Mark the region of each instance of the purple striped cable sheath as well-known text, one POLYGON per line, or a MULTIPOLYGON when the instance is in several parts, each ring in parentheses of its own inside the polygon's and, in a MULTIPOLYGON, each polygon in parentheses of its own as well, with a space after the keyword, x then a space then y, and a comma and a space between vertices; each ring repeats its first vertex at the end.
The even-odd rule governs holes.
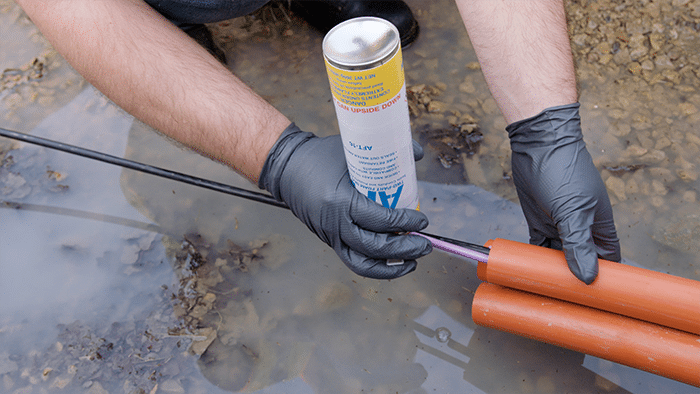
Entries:
POLYGON ((488 254, 484 253, 446 241, 443 239, 436 238, 428 234, 417 232, 410 232, 409 234, 421 236, 429 240, 432 244, 434 248, 454 254, 484 263, 487 263, 488 259, 488 254))

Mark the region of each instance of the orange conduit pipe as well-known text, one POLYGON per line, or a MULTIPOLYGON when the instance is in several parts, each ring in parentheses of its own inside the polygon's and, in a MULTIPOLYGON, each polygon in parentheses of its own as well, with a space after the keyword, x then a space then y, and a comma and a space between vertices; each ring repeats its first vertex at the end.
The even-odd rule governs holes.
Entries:
POLYGON ((537 246, 501 239, 494 239, 485 244, 490 250, 487 263, 478 263, 477 275, 483 281, 599 309, 696 334, 700 334, 700 282, 628 265, 603 260, 599 260, 599 273, 597 279, 589 286, 580 281, 569 271, 563 252, 537 246))
POLYGON ((472 308, 472 318, 476 324, 508 332, 584 353, 670 378, 681 382, 700 387, 700 337, 690 333, 568 302, 483 282, 476 291, 472 308))

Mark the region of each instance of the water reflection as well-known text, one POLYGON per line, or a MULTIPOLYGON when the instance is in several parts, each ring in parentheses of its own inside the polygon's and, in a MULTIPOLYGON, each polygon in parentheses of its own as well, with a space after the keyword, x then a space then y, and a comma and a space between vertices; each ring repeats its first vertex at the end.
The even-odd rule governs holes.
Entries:
MULTIPOLYGON (((259 271, 255 276, 237 275, 236 285, 250 290, 250 297, 242 301, 231 300, 220 311, 224 314, 220 341, 214 342, 200 360, 205 376, 224 389, 248 392, 276 392, 304 382, 304 389, 294 392, 434 392, 574 392, 653 393, 660 386, 672 392, 693 392, 687 386, 581 354, 512 335, 474 326, 470 318, 472 292, 478 284, 472 263, 437 254, 422 260, 415 275, 389 283, 355 278, 342 272, 328 276, 331 271, 308 268, 318 259, 289 260, 276 271, 259 271), (651 381, 649 388, 639 386, 639 381, 651 381)), ((421 183, 421 200, 427 201, 425 209, 433 220, 430 230, 442 234, 468 234, 481 242, 493 236, 523 240, 526 236, 523 219, 516 205, 473 186, 455 186, 421 183)), ((307 249, 315 246, 312 241, 304 244, 307 249)))
MULTIPOLYGON (((70 210, 101 216, 112 216, 142 224, 145 218, 136 212, 127 204, 114 181, 121 170, 108 166, 98 166, 88 161, 34 147, 28 147, 11 153, 16 164, 15 175, 23 179, 27 191, 8 195, 7 201, 18 201, 26 205, 2 210, 2 231, 2 289, 12 302, 2 303, 0 310, 4 313, 41 307, 80 311, 78 305, 105 285, 105 281, 112 270, 108 262, 102 267, 95 262, 105 256, 105 247, 118 254, 125 245, 115 248, 114 240, 136 239, 147 232, 140 232, 117 225, 105 231, 105 223, 65 214, 70 210), (46 171, 56 171, 62 181, 51 179, 46 171), (95 190, 104 191, 103 195, 96 196, 95 190), (16 264, 9 263, 22 256, 16 264)), ((118 115, 113 106, 104 104, 85 112, 85 107, 96 103, 95 98, 100 98, 90 89, 34 129, 35 134, 64 140, 117 154, 123 154, 124 141, 118 146, 119 138, 97 137, 94 128, 125 134, 132 122, 126 117, 118 115)))
MULTIPOLYGON (((4 188, 0 216, 0 345, 0 370, 3 392, 32 392, 32 387, 50 392, 92 389, 116 390, 117 385, 131 391, 152 383, 148 374, 140 378, 134 377, 149 369, 149 360, 176 359, 184 377, 188 368, 196 371, 195 360, 185 355, 178 358, 173 350, 188 344, 187 338, 171 337, 166 329, 179 326, 168 300, 167 287, 177 283, 163 244, 164 229, 137 211, 126 199, 119 183, 122 172, 120 168, 33 146, 23 146, 6 154, 0 179, 4 188), (8 189, 8 179, 12 179, 14 187, 8 189)), ((41 122, 30 133, 123 157, 133 120, 90 87, 41 122)))

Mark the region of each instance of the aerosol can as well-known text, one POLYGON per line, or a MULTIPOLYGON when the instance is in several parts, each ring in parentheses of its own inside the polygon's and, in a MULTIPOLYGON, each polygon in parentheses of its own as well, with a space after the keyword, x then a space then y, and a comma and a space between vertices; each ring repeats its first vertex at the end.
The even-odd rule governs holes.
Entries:
POLYGON ((374 17, 359 17, 341 23, 328 32, 323 41, 323 52, 350 177, 357 190, 370 199, 388 208, 419 208, 418 191, 402 57, 399 32, 393 24, 383 19, 374 17))

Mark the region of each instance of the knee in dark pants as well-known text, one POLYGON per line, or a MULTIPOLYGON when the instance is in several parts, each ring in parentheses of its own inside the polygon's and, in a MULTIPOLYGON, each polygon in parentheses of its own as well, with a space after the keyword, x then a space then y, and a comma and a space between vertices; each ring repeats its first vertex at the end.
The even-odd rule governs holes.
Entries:
POLYGON ((178 25, 185 24, 194 24, 211 23, 246 15, 252 13, 266 4, 270 0, 239 0, 235 1, 231 0, 145 0, 148 4, 161 14, 173 22, 178 25))

